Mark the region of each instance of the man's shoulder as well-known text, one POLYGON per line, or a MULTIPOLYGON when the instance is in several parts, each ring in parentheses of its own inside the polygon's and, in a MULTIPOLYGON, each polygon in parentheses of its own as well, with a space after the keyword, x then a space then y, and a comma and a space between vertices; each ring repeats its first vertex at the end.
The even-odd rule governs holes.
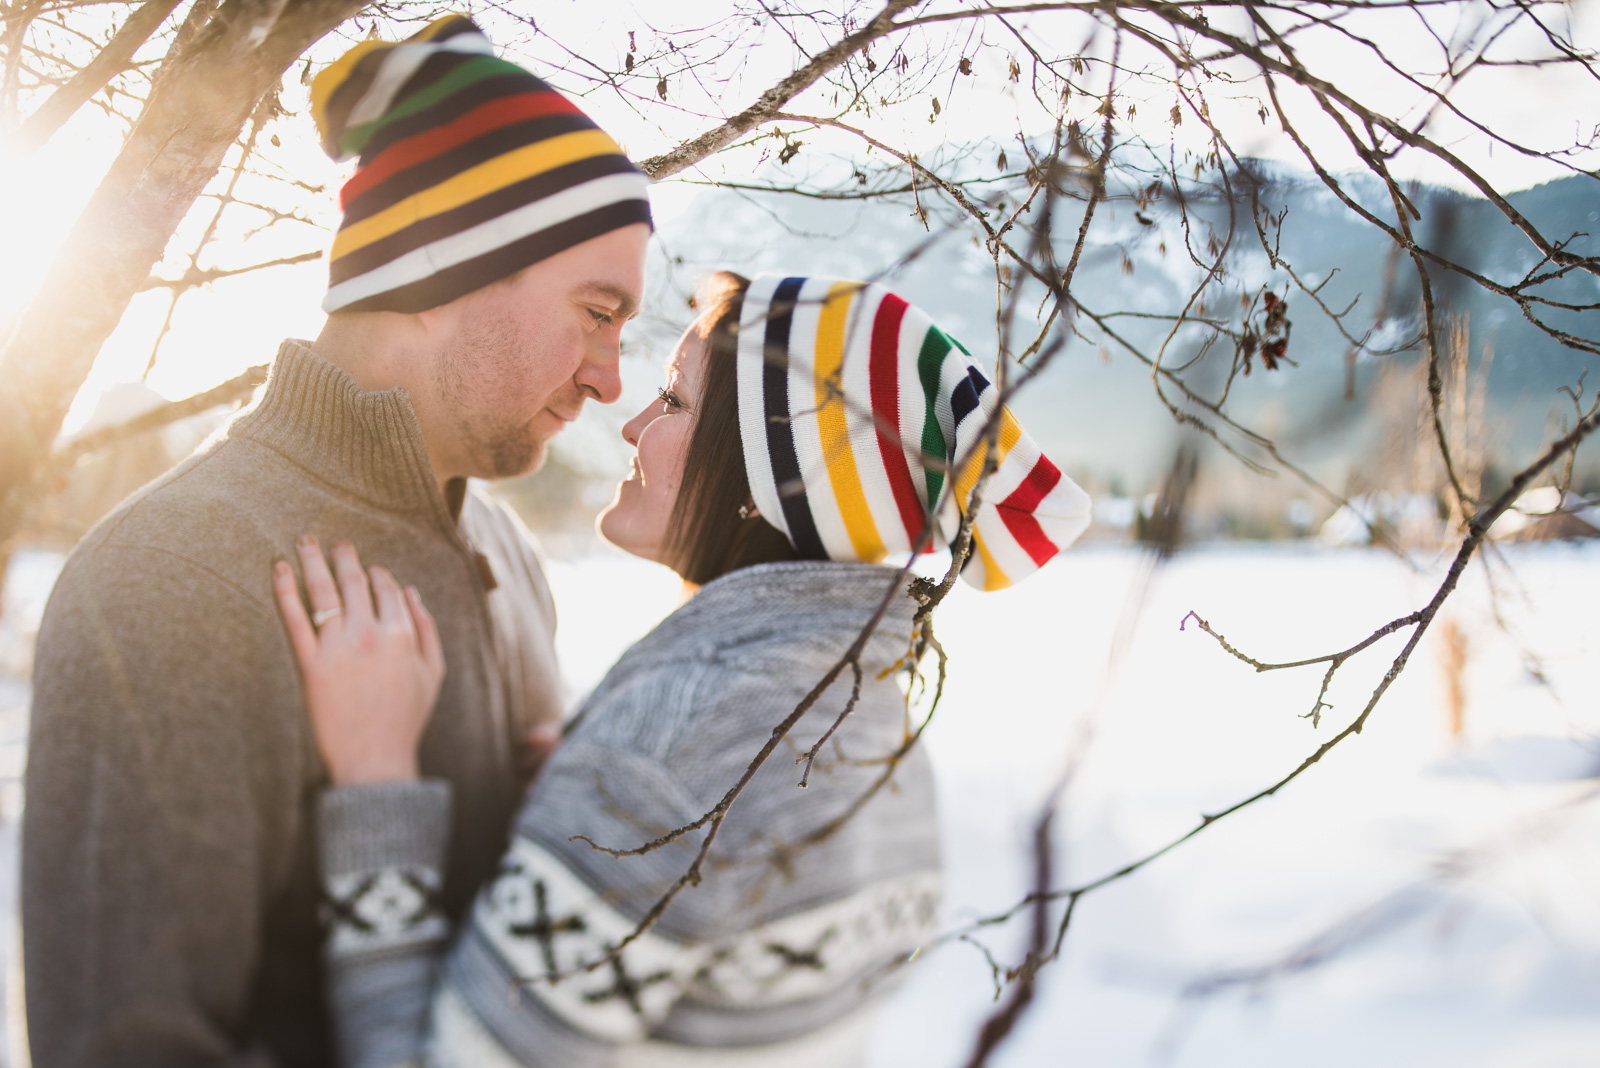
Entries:
POLYGON ((122 695, 118 709, 152 717, 181 714, 183 709, 249 708, 266 695, 287 708, 297 684, 271 589, 271 561, 282 553, 268 515, 271 478, 259 478, 253 491, 240 484, 240 473, 266 475, 263 465, 246 463, 251 442, 215 441, 130 497, 86 535, 69 556, 54 587, 41 624, 35 672, 35 709, 48 717, 90 695, 89 709, 108 694, 122 695))
POLYGON ((285 458, 250 441, 225 436, 211 442, 124 500, 83 538, 70 555, 58 584, 58 593, 84 581, 136 586, 153 593, 167 580, 179 579, 224 588, 230 587, 257 605, 268 605, 270 561, 283 551, 282 524, 293 498, 307 491, 285 458))

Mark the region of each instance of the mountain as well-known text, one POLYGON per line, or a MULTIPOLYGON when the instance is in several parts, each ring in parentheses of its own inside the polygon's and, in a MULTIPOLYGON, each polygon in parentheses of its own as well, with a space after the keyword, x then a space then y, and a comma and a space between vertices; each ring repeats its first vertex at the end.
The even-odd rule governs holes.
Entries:
MULTIPOLYGON (((1230 176, 1239 197, 1231 201, 1200 185, 1183 189, 1191 238, 1203 253, 1211 229, 1221 242, 1234 225, 1225 284, 1207 313, 1239 320, 1239 296, 1267 286, 1288 300, 1291 366, 1234 380, 1227 411, 1240 422, 1269 431, 1291 457, 1339 483, 1387 428, 1374 395, 1381 365, 1404 368, 1420 359, 1416 350, 1358 360, 1355 400, 1345 400, 1347 340, 1261 248, 1245 193, 1252 188, 1268 225, 1282 257, 1330 309, 1351 306, 1347 328, 1358 338, 1386 311, 1377 339, 1390 346, 1417 334, 1419 289, 1410 260, 1398 257, 1384 300, 1394 244, 1314 177, 1275 164, 1249 164, 1249 172, 1230 176)), ((718 268, 879 278, 919 305, 987 362, 997 349, 995 266, 968 227, 919 222, 909 198, 842 201, 714 188, 661 228, 651 284, 655 327, 643 344, 664 353, 673 326, 688 320, 685 299, 699 274, 718 268)), ((1166 466, 1178 435, 1176 422, 1153 388, 1150 368, 1079 315, 1076 336, 1017 398, 1015 408, 1030 431, 1067 469, 1141 493, 1166 466)), ((1184 251, 1185 229, 1175 192, 1168 186, 1138 212, 1127 197, 1100 206, 1074 284, 1074 296, 1126 340, 1149 353, 1158 350, 1171 323, 1146 317, 1180 310, 1200 272, 1184 251)), ((1474 365, 1488 342, 1495 351, 1487 387, 1495 456, 1514 464, 1538 445, 1556 404, 1571 406, 1556 390, 1574 384, 1590 361, 1528 324, 1516 306, 1449 271, 1434 268, 1429 276, 1442 313, 1468 316, 1474 365)), ((1514 283, 1540 261, 1532 244, 1489 201, 1436 187, 1409 186, 1406 193, 1422 217, 1412 223, 1419 240, 1500 284, 1514 283)), ((1581 174, 1514 194, 1507 201, 1542 231, 1582 255, 1600 254, 1596 181, 1581 174)), ((1170 341, 1163 363, 1171 367, 1198 358, 1187 379, 1213 392, 1221 385, 1232 350, 1201 355, 1201 331, 1187 326, 1170 341)), ((1575 270, 1536 288, 1543 296, 1576 303, 1600 301, 1600 278, 1575 270)), ((1382 218, 1394 218, 1389 194, 1372 175, 1341 178, 1350 197, 1382 218)), ((1066 262, 1082 205, 1065 200, 1055 229, 1057 260, 1066 262)), ((1029 339, 1037 329, 1042 287, 1024 286, 1016 337, 1029 339)), ((1585 330, 1579 314, 1548 315, 1558 329, 1585 330)), ((1586 313, 1591 337, 1599 316, 1586 313)))

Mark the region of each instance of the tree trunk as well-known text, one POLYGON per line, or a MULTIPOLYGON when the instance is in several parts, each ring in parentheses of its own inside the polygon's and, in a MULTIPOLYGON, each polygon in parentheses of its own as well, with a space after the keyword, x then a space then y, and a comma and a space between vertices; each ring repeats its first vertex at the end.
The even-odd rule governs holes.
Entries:
POLYGON ((225 154, 260 98, 277 84, 288 67, 316 40, 365 6, 363 0, 227 0, 155 86, 133 131, 73 229, 0 356, 0 482, 0 544, 16 531, 34 480, 46 462, 63 417, 101 347, 160 258, 169 239, 220 166, 225 154))

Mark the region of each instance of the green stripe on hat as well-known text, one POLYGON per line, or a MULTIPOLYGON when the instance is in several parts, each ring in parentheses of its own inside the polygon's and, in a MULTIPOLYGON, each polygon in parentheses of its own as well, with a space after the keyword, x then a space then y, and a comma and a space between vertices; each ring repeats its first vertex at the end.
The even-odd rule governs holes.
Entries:
MULTIPOLYGON (((926 333, 918 359, 918 371, 926 406, 921 445, 923 455, 943 463, 949 463, 948 448, 938 420, 937 405, 940 392, 940 373, 943 362, 953 343, 953 339, 934 326, 926 333)), ((944 481, 943 473, 935 467, 928 467, 924 470, 929 510, 937 508, 944 481)))
POLYGON ((492 77, 505 74, 525 74, 521 67, 495 57, 473 57, 436 82, 404 99, 382 117, 349 131, 340 139, 339 148, 344 154, 359 154, 379 131, 398 121, 443 101, 455 92, 492 77))

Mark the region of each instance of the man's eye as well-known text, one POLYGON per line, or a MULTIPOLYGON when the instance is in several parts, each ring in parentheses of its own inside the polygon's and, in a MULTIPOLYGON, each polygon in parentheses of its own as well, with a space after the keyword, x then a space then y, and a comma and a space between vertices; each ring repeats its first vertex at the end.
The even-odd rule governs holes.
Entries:
POLYGON ((599 312, 592 309, 586 309, 597 325, 604 326, 609 326, 614 322, 613 317, 609 314, 599 312))

